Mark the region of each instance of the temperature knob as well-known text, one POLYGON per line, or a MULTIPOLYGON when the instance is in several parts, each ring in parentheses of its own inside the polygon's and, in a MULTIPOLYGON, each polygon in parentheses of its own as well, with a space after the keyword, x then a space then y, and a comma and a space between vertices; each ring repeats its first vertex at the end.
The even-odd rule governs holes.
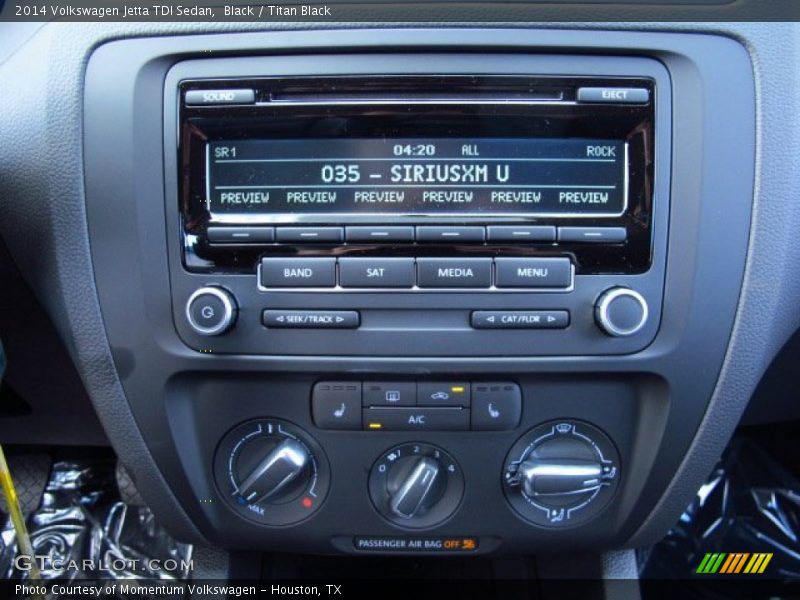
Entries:
POLYGON ((455 512, 463 495, 464 483, 460 468, 454 459, 444 451, 432 445, 411 443, 396 447, 388 451, 372 467, 369 482, 369 490, 372 501, 379 513, 394 524, 410 528, 426 528, 438 524, 455 512))
POLYGON ((226 434, 219 446, 215 460, 215 476, 222 495, 233 509, 242 516, 262 524, 278 526, 300 522, 317 510, 326 496, 330 480, 329 467, 321 448, 306 432, 288 422, 272 419, 260 419, 241 424, 226 434))
POLYGON ((560 421, 543 424, 524 435, 513 447, 506 461, 504 480, 506 496, 514 509, 525 519, 540 525, 559 527, 578 524, 596 516, 607 504, 617 487, 619 458, 613 444, 599 429, 585 423, 560 421))

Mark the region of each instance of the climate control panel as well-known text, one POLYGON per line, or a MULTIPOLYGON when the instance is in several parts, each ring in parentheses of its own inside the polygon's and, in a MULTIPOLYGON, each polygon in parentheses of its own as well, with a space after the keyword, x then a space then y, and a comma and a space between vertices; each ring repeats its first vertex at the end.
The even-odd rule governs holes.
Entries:
POLYGON ((315 424, 322 429, 381 431, 493 431, 513 429, 521 421, 522 397, 519 385, 512 382, 426 381, 322 381, 315 385, 312 392, 312 416, 315 424))

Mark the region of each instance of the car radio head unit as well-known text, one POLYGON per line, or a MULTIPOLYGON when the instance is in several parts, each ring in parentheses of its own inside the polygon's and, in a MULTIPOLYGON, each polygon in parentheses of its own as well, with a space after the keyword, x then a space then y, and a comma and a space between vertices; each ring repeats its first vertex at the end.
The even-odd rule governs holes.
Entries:
POLYGON ((182 81, 181 88, 179 155, 185 266, 191 270, 250 270, 262 256, 362 254, 393 255, 571 255, 578 273, 638 273, 650 268, 654 153, 654 82, 647 78, 452 76, 299 77, 182 81))

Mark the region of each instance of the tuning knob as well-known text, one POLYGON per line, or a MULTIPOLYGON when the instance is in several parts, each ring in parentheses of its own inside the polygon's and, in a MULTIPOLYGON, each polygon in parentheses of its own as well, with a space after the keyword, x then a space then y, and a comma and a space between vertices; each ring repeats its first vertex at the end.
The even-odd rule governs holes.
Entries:
POLYGON ((227 332, 235 322, 237 311, 236 303, 232 295, 223 288, 212 286, 197 289, 187 300, 185 312, 188 323, 196 334, 207 336, 215 336, 227 332))
POLYGON ((598 299, 595 305, 595 319, 597 324, 606 334, 616 337, 624 337, 631 336, 637 333, 646 325, 649 313, 648 304, 642 295, 635 291, 627 288, 617 287, 605 291, 598 299))
POLYGON ((455 511, 463 494, 464 484, 460 468, 451 456, 437 447, 427 444, 405 444, 389 450, 376 462, 370 473, 369 486, 370 496, 377 510, 389 521, 399 526, 411 528, 423 528, 435 525, 447 518, 455 511))
POLYGON ((618 481, 618 455, 612 443, 600 430, 588 424, 573 422, 551 422, 540 426, 525 434, 513 447, 507 459, 504 477, 506 496, 516 511, 526 519, 540 525, 556 526, 572 525, 589 519, 602 510, 612 496, 618 481))

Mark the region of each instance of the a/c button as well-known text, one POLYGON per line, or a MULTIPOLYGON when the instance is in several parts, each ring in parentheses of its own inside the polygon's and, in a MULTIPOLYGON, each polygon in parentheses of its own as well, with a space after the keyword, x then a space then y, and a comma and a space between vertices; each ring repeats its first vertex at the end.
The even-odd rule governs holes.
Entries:
POLYGON ((369 408, 363 410, 363 426, 365 430, 380 431, 384 430, 397 431, 427 430, 425 431, 465 430, 469 429, 470 413, 469 409, 461 408, 402 408, 389 407, 385 408, 369 408))

